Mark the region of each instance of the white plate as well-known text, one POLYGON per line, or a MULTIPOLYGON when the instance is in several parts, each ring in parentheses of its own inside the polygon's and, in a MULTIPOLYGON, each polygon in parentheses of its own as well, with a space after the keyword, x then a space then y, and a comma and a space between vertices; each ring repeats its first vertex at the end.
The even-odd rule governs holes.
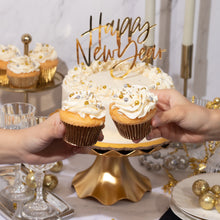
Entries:
POLYGON ((194 194, 192 190, 192 186, 195 181, 199 179, 203 179, 207 181, 208 182, 210 186, 212 186, 216 184, 219 184, 220 180, 220 174, 218 173, 209 173, 205 174, 201 174, 188 178, 185 179, 179 182, 174 188, 172 192, 172 199, 176 206, 184 212, 189 214, 190 215, 201 219, 214 220, 219 220, 220 218, 220 214, 216 209, 210 210, 205 210, 200 207, 199 202, 199 198, 194 194))
POLYGON ((184 220, 201 220, 197 218, 189 215, 190 214, 185 213, 175 205, 173 201, 171 199, 170 206, 170 207, 174 214, 180 218, 184 220))

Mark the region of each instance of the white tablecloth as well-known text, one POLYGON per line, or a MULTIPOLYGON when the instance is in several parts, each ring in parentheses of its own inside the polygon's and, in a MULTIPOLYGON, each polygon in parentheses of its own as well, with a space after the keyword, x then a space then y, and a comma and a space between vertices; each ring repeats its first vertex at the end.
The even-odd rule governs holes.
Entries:
MULTIPOLYGON (((82 199, 78 198, 77 195, 72 186, 72 181, 75 174, 86 169, 91 166, 95 158, 95 155, 89 155, 79 154, 63 161, 64 166, 61 172, 55 174, 58 178, 59 182, 57 186, 53 191, 74 208, 75 214, 69 219, 80 220, 127 220, 131 219, 140 220, 158 220, 169 207, 170 196, 168 193, 164 193, 162 187, 167 183, 168 179, 167 175, 163 170, 158 172, 151 172, 147 171, 144 167, 139 164, 138 157, 133 157, 129 158, 130 161, 134 168, 141 173, 151 179, 152 191, 145 193, 142 199, 138 202, 133 202, 126 200, 119 201, 113 205, 109 206, 103 205, 96 200, 92 198, 88 198, 82 199)), ((180 177, 186 176, 183 170, 179 175, 180 177)), ((0 217, 1 220, 5 218, 0 217)))

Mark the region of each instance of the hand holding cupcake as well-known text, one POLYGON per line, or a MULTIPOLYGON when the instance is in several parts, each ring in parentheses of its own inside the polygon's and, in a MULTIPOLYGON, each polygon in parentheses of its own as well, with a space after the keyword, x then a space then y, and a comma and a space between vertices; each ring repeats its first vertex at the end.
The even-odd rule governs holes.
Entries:
POLYGON ((99 135, 101 131, 104 126, 105 118, 105 113, 106 115, 105 109, 102 105, 101 101, 96 98, 95 94, 89 91, 76 91, 69 96, 67 100, 63 101, 62 105, 62 109, 60 111, 60 117, 64 124, 66 128, 65 134, 63 139, 68 143, 75 146, 92 146, 97 142, 99 135))
POLYGON ((151 129, 151 120, 156 112, 156 108, 157 96, 150 92, 146 87, 135 85, 130 85, 126 84, 125 87, 114 92, 114 95, 112 99, 112 102, 109 107, 110 114, 120 134, 125 138, 133 140, 137 140, 142 139, 147 136, 151 129))

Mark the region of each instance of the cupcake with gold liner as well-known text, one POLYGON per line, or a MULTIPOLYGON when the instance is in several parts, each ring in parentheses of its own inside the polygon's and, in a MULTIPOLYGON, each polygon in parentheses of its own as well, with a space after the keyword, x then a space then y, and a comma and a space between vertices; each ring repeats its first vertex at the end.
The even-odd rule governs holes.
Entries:
POLYGON ((39 63, 29 57, 25 55, 23 56, 19 56, 10 60, 7 66, 7 76, 9 80, 9 83, 12 87, 17 88, 27 89, 28 88, 35 88, 37 84, 39 78, 40 72, 40 68, 39 70, 40 65, 39 63))
POLYGON ((57 67, 58 63, 58 58, 57 53, 54 48, 54 47, 48 44, 37 43, 35 48, 34 49, 34 50, 29 52, 29 56, 33 58, 39 62, 40 64, 40 76, 39 80, 40 84, 44 84, 52 81, 56 72, 57 67))
POLYGON ((7 71, 7 65, 10 59, 14 58, 15 57, 20 56, 20 52, 18 48, 12 45, 4 46, 5 45, 0 45, 0 85, 7 85, 9 81, 6 73, 7 71))
POLYGON ((130 85, 126 84, 124 88, 120 90, 114 92, 114 96, 113 97, 112 102, 109 107, 110 115, 116 126, 121 136, 127 139, 135 140, 142 139, 148 135, 151 129, 151 118, 155 115, 156 111, 156 107, 157 97, 152 93, 145 87, 136 85, 130 85))
POLYGON ((64 141, 72 145, 77 146, 92 146, 97 142, 99 135, 101 131, 104 126, 105 118, 105 113, 106 115, 105 109, 100 101, 95 97, 94 93, 87 91, 80 91, 80 90, 73 93, 69 96, 67 100, 63 101, 62 105, 62 109, 60 111, 60 117, 66 128, 64 137, 64 141))

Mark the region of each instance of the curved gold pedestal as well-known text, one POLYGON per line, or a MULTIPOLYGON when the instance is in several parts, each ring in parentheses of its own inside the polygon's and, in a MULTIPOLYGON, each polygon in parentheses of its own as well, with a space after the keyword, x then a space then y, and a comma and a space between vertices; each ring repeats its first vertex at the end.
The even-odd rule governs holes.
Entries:
POLYGON ((92 166, 86 170, 79 173, 75 176, 72 183, 79 197, 79 198, 92 197, 96 199, 101 203, 105 205, 111 205, 122 199, 127 199, 136 202, 140 200, 143 197, 144 193, 151 190, 151 184, 149 179, 134 169, 131 165, 128 159, 128 156, 134 156, 139 155, 144 153, 140 151, 134 151, 128 154, 124 155, 116 151, 111 150, 104 154, 98 154, 92 166))

